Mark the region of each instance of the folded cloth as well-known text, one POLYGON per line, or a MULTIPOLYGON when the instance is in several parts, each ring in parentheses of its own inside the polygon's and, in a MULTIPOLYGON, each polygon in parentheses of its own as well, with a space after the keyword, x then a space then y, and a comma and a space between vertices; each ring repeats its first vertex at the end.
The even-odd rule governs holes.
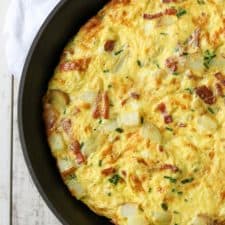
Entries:
POLYGON ((40 27, 50 12, 55 7, 59 0, 11 0, 8 11, 6 17, 4 29, 4 34, 6 37, 6 41, 5 50, 8 66, 9 73, 14 75, 15 77, 20 78, 26 57, 33 40, 40 27))

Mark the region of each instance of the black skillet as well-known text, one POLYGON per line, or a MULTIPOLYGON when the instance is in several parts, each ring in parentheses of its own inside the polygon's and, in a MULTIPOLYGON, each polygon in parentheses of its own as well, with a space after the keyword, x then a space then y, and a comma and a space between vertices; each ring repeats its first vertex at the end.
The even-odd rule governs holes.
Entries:
MULTIPOLYGON (((18 118, 20 137, 25 158, 28 167, 34 182, 43 198, 54 213, 64 225, 107 225, 111 224, 109 221, 92 213, 88 208, 71 196, 65 185, 63 184, 56 167, 55 162, 50 153, 46 140, 42 118, 42 97, 47 88, 48 81, 52 75, 53 71, 59 60, 60 53, 62 52, 63 48, 70 39, 88 19, 98 12, 108 0, 61 0, 51 14, 47 19, 37 35, 29 52, 24 68, 19 92, 18 111, 18 118)), ((30 207, 26 205, 22 207, 30 207)))

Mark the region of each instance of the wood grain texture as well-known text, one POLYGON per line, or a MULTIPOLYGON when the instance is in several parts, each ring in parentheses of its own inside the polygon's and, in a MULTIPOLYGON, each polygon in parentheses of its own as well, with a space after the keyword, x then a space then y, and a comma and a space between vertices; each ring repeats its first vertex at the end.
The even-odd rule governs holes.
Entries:
POLYGON ((0 225, 6 225, 10 224, 10 183, 11 173, 10 169, 11 155, 11 111, 12 107, 11 100, 11 88, 12 86, 11 77, 4 75, 6 74, 0 73, 0 100, 1 104, 0 117, 0 126, 1 124, 0 135, 1 146, 0 151, 0 225))
POLYGON ((17 107, 18 85, 19 87, 17 80, 14 85, 14 120, 13 125, 14 123, 13 152, 13 196, 12 194, 13 202, 13 217, 12 224, 15 225, 59 225, 61 224, 47 207, 46 205, 40 196, 37 190, 32 181, 27 169, 22 152, 18 135, 17 118, 17 107))

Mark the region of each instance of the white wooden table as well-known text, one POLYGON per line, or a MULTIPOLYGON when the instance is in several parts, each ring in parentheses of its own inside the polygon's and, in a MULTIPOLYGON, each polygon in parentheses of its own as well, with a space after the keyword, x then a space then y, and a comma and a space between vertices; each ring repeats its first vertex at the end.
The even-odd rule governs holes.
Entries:
POLYGON ((1 52, 0 61, 0 147, 0 221, 0 225, 59 225, 61 224, 47 207, 37 191, 37 190, 32 181, 24 161, 18 135, 17 118, 17 96, 19 81, 15 79, 7 73, 5 60, 3 56, 3 50, 5 37, 2 36, 2 29, 5 13, 10 0, 0 0, 0 48, 1 52))

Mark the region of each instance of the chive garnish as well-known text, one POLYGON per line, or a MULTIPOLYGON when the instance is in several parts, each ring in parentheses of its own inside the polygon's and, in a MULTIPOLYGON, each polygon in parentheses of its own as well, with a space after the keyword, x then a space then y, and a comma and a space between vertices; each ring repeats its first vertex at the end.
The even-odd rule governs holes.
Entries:
POLYGON ((177 179, 174 178, 169 176, 164 176, 164 178, 168 180, 172 183, 176 183, 177 179))

